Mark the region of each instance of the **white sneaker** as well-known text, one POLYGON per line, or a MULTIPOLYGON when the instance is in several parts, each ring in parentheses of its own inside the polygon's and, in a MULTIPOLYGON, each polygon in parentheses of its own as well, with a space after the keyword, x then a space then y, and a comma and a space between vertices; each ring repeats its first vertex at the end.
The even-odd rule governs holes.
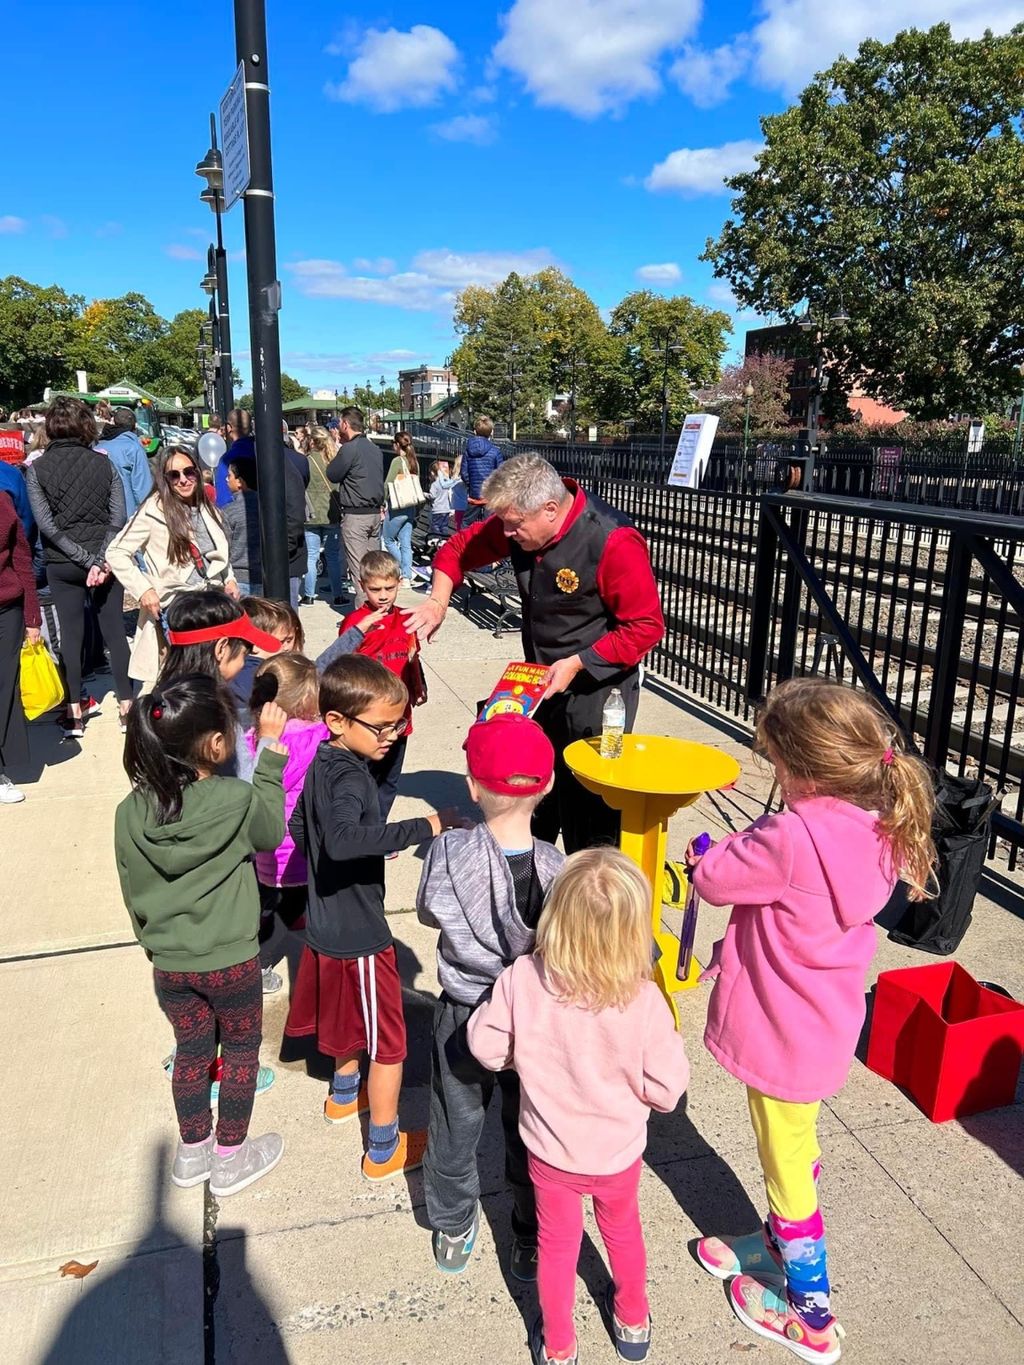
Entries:
POLYGON ((14 804, 22 802, 26 799, 25 793, 16 787, 6 775, 0 773, 0 804, 14 804))

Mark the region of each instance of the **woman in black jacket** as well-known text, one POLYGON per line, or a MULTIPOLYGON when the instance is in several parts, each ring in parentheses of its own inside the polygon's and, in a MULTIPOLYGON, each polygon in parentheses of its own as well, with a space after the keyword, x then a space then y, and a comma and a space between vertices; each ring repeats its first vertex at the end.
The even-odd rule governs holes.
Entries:
POLYGON ((133 695, 128 672, 129 652, 123 621, 123 588, 112 575, 105 558, 107 546, 126 520, 123 484, 105 454, 90 449, 97 436, 94 418, 85 403, 71 397, 55 398, 45 416, 49 447, 26 471, 31 507, 41 535, 49 585, 60 625, 60 660, 67 691, 68 709, 64 724, 65 738, 80 738, 84 733, 81 698, 82 658, 86 603, 90 597, 109 656, 123 723, 133 695))

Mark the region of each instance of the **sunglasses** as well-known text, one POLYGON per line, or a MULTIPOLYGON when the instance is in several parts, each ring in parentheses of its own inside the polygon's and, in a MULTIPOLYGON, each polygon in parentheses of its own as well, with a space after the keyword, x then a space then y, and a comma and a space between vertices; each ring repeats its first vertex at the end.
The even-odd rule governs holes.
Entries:
POLYGON ((172 485, 176 485, 182 482, 195 482, 199 477, 198 472, 193 468, 181 470, 166 470, 166 480, 172 485))
POLYGON ((347 720, 362 726, 371 732, 380 740, 398 738, 405 734, 408 730, 409 722, 404 718, 396 722, 382 725, 376 725, 365 721, 358 717, 343 712, 347 720))

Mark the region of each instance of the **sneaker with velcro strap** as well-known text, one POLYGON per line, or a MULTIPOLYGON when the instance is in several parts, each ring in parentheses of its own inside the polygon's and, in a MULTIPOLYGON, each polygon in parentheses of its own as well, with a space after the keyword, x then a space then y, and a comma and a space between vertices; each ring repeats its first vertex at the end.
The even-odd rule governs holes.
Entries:
POLYGON ((447 1274, 458 1274, 465 1271, 474 1250, 479 1230, 479 1206, 476 1207, 470 1228, 464 1234, 452 1235, 436 1230, 433 1232, 432 1243, 435 1260, 438 1269, 447 1274))

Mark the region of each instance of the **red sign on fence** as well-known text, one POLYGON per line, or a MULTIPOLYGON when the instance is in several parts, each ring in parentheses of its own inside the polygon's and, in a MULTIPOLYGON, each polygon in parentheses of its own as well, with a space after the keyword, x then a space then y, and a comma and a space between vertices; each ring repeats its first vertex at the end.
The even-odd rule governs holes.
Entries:
POLYGON ((22 431, 20 427, 11 428, 0 428, 0 461, 15 465, 23 463, 25 456, 25 445, 22 431))

